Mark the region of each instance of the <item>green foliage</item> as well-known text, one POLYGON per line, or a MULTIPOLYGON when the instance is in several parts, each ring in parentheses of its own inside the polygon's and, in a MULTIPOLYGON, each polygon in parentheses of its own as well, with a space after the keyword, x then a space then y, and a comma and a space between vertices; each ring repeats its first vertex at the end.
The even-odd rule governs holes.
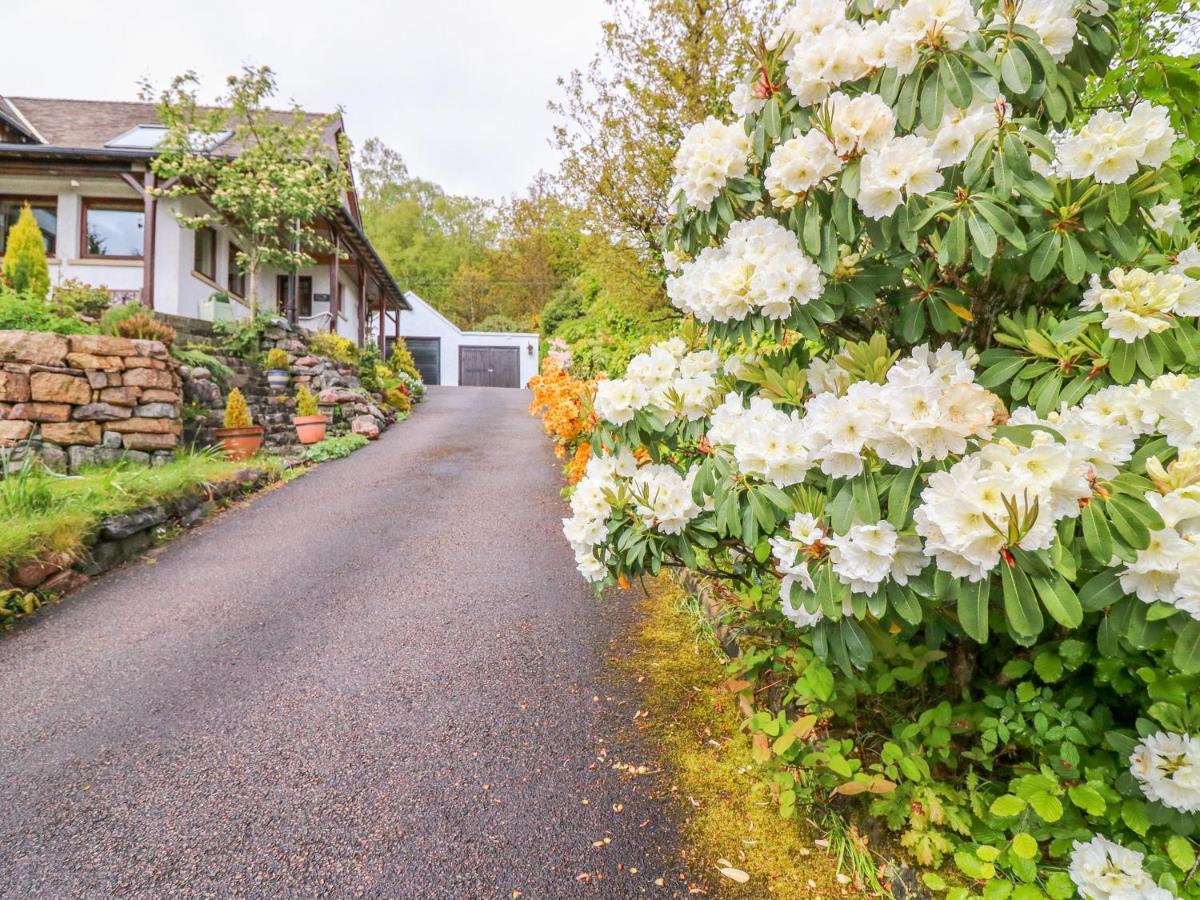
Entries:
POLYGON ((280 348, 275 347, 269 350, 266 355, 265 360, 265 365, 268 370, 281 370, 285 371, 289 369, 290 361, 287 352, 280 348))
POLYGON ((233 374, 231 369, 214 356, 203 349, 195 347, 184 347, 173 346, 170 353, 180 364, 192 368, 203 368, 211 374, 214 381, 223 387, 228 385, 229 381, 233 374))
POLYGON ((51 296, 51 305, 65 315, 72 314, 98 320, 112 304, 112 297, 107 290, 87 284, 77 279, 69 278, 54 285, 51 296))
POLYGON ((501 314, 491 314, 478 323, 477 330, 484 332, 503 333, 511 333, 520 332, 524 330, 522 326, 509 317, 501 314))
POLYGON ((151 163, 158 178, 173 185, 159 191, 163 197, 200 197, 213 212, 176 217, 187 228, 221 226, 229 230, 240 251, 236 262, 247 277, 250 309, 258 313, 257 274, 265 264, 291 271, 313 263, 313 253, 338 252, 318 226, 318 220, 342 208, 342 195, 350 184, 348 147, 343 141, 334 147, 324 135, 340 116, 313 116, 294 106, 287 112, 272 111, 267 105, 277 92, 275 74, 269 67, 248 67, 226 79, 225 90, 214 105, 201 105, 197 98, 198 78, 192 72, 176 77, 165 90, 156 92, 148 82, 143 84, 143 98, 156 104, 157 115, 167 130, 151 163), (216 146, 236 148, 236 155, 209 152, 216 146))
POLYGON ((262 312, 247 319, 241 319, 234 321, 218 321, 213 323, 213 329, 222 350, 229 354, 245 360, 255 360, 259 358, 263 333, 276 321, 276 316, 262 312))
POLYGON ((18 293, 27 293, 35 297, 44 299, 49 291, 50 283, 44 238, 28 202, 23 207, 16 222, 8 232, 0 276, 18 293))
MULTIPOLYGON (((859 151, 834 154, 834 174, 794 194, 764 187, 780 145, 798 133, 836 140, 836 111, 792 97, 784 54, 761 48, 754 80, 765 102, 745 116, 749 168, 704 205, 680 194, 661 243, 687 260, 683 275, 713 272, 693 262, 750 220, 802 251, 823 282, 803 298, 796 288, 777 312, 751 302, 761 261, 747 258, 672 296, 711 321, 686 323, 673 343, 631 368, 626 384, 599 383, 594 408, 602 421, 586 439, 595 452, 638 451, 643 469, 591 477, 568 529, 588 575, 612 586, 676 567, 714 580, 741 650, 735 664, 757 761, 766 767, 784 817, 830 799, 886 824, 910 858, 925 866, 959 870, 961 887, 933 872, 923 882, 953 899, 1074 897, 1068 866, 1076 843, 1098 835, 1138 852, 1147 878, 1175 897, 1200 897, 1193 870, 1200 817, 1158 797, 1140 779, 1173 777, 1181 762, 1130 762, 1137 746, 1158 733, 1200 734, 1200 626, 1185 578, 1197 559, 1155 567, 1166 541, 1192 542, 1193 524, 1170 504, 1193 501, 1200 474, 1195 434, 1166 424, 1195 404, 1200 347, 1196 308, 1155 294, 1198 296, 1200 270, 1176 264, 1197 238, 1194 217, 1163 227, 1153 224, 1171 201, 1187 200, 1196 144, 1186 138, 1120 176, 1074 168, 1053 133, 1078 131, 1091 114, 1087 92, 1108 89, 1123 32, 1111 15, 1079 9, 1074 47, 1059 64, 1008 2, 977 7, 982 27, 956 49, 933 37, 919 46, 911 73, 884 67, 839 87, 850 96, 872 94, 891 110, 906 152, 924 152, 917 128, 939 129, 944 114, 981 101, 991 120, 960 162, 939 160, 929 191, 895 190, 896 208, 870 207, 880 174, 859 151), (960 420, 947 409, 932 415, 918 377, 925 351, 943 346, 960 369, 978 425, 955 447, 926 445, 909 430, 919 419, 938 430, 960 420), (886 534, 897 541, 875 576, 865 577, 864 534, 886 534), (728 406, 713 411, 731 393, 753 404, 744 419, 728 406), (903 540, 916 556, 910 571, 898 571, 903 540), (1122 449, 1108 448, 1104 428, 1120 428, 1122 449), (1049 470, 1076 479, 1066 497, 1049 470), (1118 425, 1114 408, 1123 400, 1130 424, 1118 425), (898 455, 891 441, 911 442, 912 456, 898 455), (687 362, 705 372, 670 377, 687 362)), ((558 297, 554 331, 586 348, 581 322, 597 313, 584 297, 577 308, 558 297)), ((1189 74, 1157 95, 1184 129, 1196 123, 1189 74)), ((1153 72, 1184 70, 1186 62, 1147 65, 1132 83, 1112 75, 1122 102, 1156 89, 1153 72)), ((875 17, 874 3, 850 4, 855 19, 875 17)))
POLYGON ((224 414, 224 428, 229 429, 244 429, 252 427, 253 425, 247 402, 242 392, 237 388, 233 388, 229 393, 226 400, 226 406, 224 414))
POLYGON ((59 309, 43 298, 28 294, 18 293, 0 284, 0 330, 18 330, 51 332, 63 334, 82 334, 94 332, 95 328, 71 312, 59 309))
POLYGON ((319 414, 318 406, 316 397, 311 392, 306 385, 301 385, 297 393, 296 400, 296 416, 301 417, 308 417, 315 416, 319 414))
POLYGON ((145 314, 146 308, 140 303, 136 301, 129 301, 124 303, 111 306, 103 312, 97 326, 100 333, 115 336, 119 334, 118 327, 123 322, 145 314))
POLYGON ((328 332, 320 332, 312 337, 309 342, 309 352, 316 356, 327 358, 343 365, 358 366, 360 358, 360 352, 354 341, 336 334, 328 332))
POLYGON ((398 338, 393 344, 388 362, 388 366, 395 375, 406 374, 411 377, 419 380, 420 376, 411 353, 403 338, 398 338))
POLYGON ((357 434, 347 434, 339 436, 327 438, 309 447, 305 452, 304 458, 307 463, 319 463, 347 457, 353 452, 366 446, 369 442, 365 437, 357 434))
MULTIPOLYGON (((0 530, 0 573, 30 558, 59 552, 78 559, 90 537, 96 533, 103 519, 156 503, 169 503, 198 488, 232 476, 244 465, 231 463, 214 453, 180 453, 170 462, 157 468, 125 464, 85 471, 67 479, 31 462, 8 474, 0 483, 0 516, 5 524, 0 530)), ((0 611, 0 623, 4 622, 4 613, 0 611)))
POLYGON ((173 327, 156 318, 144 309, 116 323, 114 330, 118 336, 134 339, 151 340, 159 341, 170 346, 175 340, 176 332, 173 327))

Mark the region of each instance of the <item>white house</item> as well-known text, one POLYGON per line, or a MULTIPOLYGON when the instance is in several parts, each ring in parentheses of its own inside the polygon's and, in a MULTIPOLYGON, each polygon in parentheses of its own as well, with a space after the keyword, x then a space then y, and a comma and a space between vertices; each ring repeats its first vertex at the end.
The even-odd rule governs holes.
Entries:
POLYGON ((460 329, 416 294, 410 291, 405 296, 410 310, 400 314, 399 332, 410 350, 426 384, 519 388, 525 387, 539 369, 539 334, 533 333, 468 332, 460 329))
MULTIPOLYGON (((74 278, 164 313, 193 318, 238 318, 248 315, 249 284, 234 264, 237 248, 224 228, 186 229, 177 222, 175 211, 198 212, 202 201, 195 198, 161 199, 146 190, 157 185, 149 164, 164 133, 152 104, 7 97, 0 96, 0 258, 7 233, 25 203, 31 204, 46 241, 53 284, 74 278)), ((268 268, 256 276, 260 307, 276 308, 310 330, 332 330, 362 345, 370 335, 397 329, 399 311, 408 308, 404 295, 363 231, 353 179, 339 211, 315 225, 342 250, 294 274, 268 268)), ((325 139, 336 143, 343 126, 339 117, 329 127, 325 139)))

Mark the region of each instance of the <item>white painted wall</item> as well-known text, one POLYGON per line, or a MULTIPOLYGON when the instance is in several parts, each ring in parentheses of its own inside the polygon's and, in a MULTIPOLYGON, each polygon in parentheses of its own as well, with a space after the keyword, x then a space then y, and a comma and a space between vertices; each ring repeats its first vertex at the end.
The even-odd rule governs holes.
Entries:
MULTIPOLYGON (((72 179, 64 177, 0 176, 0 195, 58 197, 57 253, 49 262, 52 285, 71 278, 112 291, 140 292, 144 283, 142 260, 81 259, 80 236, 83 198, 141 199, 137 192, 116 178, 72 179)), ((229 291, 229 233, 218 227, 216 277, 211 280, 195 271, 195 232, 180 225, 175 213, 198 214, 206 208, 196 198, 160 199, 156 225, 155 308, 161 312, 194 318, 200 317, 200 305, 216 291, 229 291)), ((343 302, 337 330, 340 335, 356 341, 358 332, 358 287, 343 271, 340 280, 343 286, 343 302)), ((276 277, 282 270, 265 269, 256 276, 260 306, 273 310, 276 299, 276 277)), ((315 266, 302 270, 300 274, 312 276, 314 294, 330 294, 331 271, 329 266, 315 266)), ((314 318, 301 324, 315 329, 329 320, 319 314, 329 313, 329 303, 314 303, 314 318)), ((238 317, 249 316, 248 306, 233 300, 238 317)))
POLYGON ((465 332, 461 330, 416 294, 410 291, 405 294, 413 310, 400 312, 400 333, 402 337, 439 338, 441 351, 440 369, 441 384, 455 386, 459 385, 459 348, 465 346, 517 347, 520 361, 520 381, 523 388, 538 373, 539 355, 539 335, 535 333, 511 333, 465 332))

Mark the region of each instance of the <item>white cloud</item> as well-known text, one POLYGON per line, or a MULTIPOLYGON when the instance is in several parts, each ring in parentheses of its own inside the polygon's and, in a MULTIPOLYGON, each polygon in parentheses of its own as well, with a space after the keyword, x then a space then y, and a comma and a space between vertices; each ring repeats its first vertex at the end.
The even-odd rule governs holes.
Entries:
POLYGON ((244 63, 271 65, 278 74, 282 94, 313 110, 344 106, 350 135, 357 143, 375 135, 403 154, 412 173, 439 182, 449 191, 495 197, 521 191, 539 169, 553 169, 557 158, 549 143, 553 119, 545 104, 559 95, 554 79, 587 64, 599 43, 604 0, 400 0, 206 0, 201 4, 144 0, 57 0, 51 16, 46 4, 5 3, 4 33, 41 36, 38 40, 7 42, 0 94, 94 99, 134 99, 142 76, 161 84, 185 69, 195 69, 214 93, 225 76, 244 63))

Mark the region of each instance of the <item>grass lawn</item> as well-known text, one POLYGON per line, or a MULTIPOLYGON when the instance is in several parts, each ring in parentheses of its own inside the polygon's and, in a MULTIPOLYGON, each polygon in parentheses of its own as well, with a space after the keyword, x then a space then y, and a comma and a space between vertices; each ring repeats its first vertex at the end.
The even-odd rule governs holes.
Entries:
POLYGON ((0 573, 31 557, 53 552, 77 555, 105 518, 157 503, 175 500, 194 488, 226 479, 247 465, 230 461, 215 453, 181 454, 174 462, 158 467, 123 465, 96 469, 70 476, 53 473, 39 467, 22 468, 0 482, 0 573))

